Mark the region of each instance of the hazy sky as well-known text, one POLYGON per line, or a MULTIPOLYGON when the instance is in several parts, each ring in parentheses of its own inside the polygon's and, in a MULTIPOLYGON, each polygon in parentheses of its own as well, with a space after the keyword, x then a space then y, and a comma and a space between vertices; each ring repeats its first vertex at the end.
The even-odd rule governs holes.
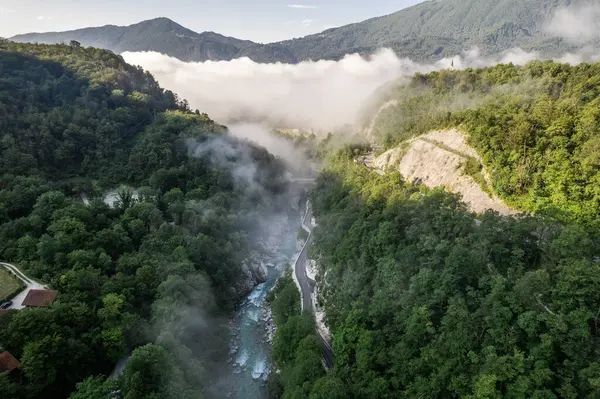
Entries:
POLYGON ((170 18, 184 26, 197 32, 212 31, 240 38, 263 42, 276 41, 318 32, 333 26, 338 26, 393 12, 422 1, 418 0, 252 0, 51 0, 0 0, 0 37, 9 37, 20 33, 58 31, 110 24, 119 25, 126 25, 161 16, 170 18))

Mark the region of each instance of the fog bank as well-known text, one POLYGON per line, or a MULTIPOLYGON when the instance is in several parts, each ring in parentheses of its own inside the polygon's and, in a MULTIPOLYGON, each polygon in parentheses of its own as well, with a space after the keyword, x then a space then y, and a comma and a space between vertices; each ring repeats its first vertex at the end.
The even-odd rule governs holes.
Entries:
MULTIPOLYGON (((128 63, 141 66, 152 73, 163 87, 170 89, 189 101, 191 107, 207 113, 214 119, 226 124, 236 123, 242 121, 261 121, 274 126, 308 129, 324 132, 335 130, 345 125, 356 125, 363 121, 362 111, 374 101, 377 90, 403 77, 410 76, 417 72, 425 73, 448 68, 453 64, 455 69, 484 67, 509 62, 521 65, 536 59, 546 59, 543 54, 515 48, 493 57, 483 57, 476 47, 455 56, 442 59, 432 64, 420 64, 406 58, 398 58, 392 50, 383 49, 366 59, 356 54, 348 55, 338 61, 308 61, 297 64, 260 64, 245 58, 228 61, 210 61, 198 63, 187 63, 165 55, 153 52, 127 52, 122 55, 128 63)), ((574 63, 598 60, 598 51, 588 49, 577 54, 566 54, 556 61, 574 63)))
POLYGON ((155 52, 133 53, 124 53, 123 56, 127 62, 141 66, 151 72, 163 87, 170 89, 189 101, 191 106, 209 114, 212 118, 224 123, 245 119, 266 120, 275 125, 290 127, 331 129, 355 119, 355 114, 365 101, 378 87, 394 80, 404 74, 410 74, 417 70, 417 65, 397 58, 391 50, 382 50, 367 60, 357 55, 349 55, 339 61, 303 62, 299 64, 258 64, 247 58, 216 62, 188 63, 155 52))
POLYGON ((554 36, 561 37, 575 44, 582 44, 600 38, 600 5, 596 4, 584 4, 582 5, 574 5, 559 9, 548 22, 545 28, 546 32, 554 36))

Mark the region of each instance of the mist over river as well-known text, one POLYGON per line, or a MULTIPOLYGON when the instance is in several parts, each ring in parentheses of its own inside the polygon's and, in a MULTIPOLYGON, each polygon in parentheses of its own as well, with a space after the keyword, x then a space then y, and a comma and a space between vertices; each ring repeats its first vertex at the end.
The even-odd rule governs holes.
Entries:
POLYGON ((266 297, 275 284, 278 277, 282 275, 285 269, 291 265, 297 252, 297 232, 301 224, 301 211, 292 209, 289 214, 275 219, 270 240, 266 245, 269 250, 267 254, 263 256, 262 262, 267 271, 266 281, 255 287, 247 297, 239 303, 234 317, 230 322, 230 332, 231 336, 229 358, 231 376, 230 397, 238 399, 261 399, 267 397, 267 382, 271 367, 271 343, 273 332, 271 324, 270 310, 266 303, 266 297))

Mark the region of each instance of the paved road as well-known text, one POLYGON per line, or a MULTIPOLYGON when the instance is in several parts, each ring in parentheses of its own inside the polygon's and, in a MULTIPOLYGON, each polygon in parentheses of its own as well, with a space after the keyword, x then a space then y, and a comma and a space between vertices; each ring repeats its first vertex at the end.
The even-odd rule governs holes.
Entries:
POLYGON ((20 279, 25 283, 26 287, 24 290, 12 299, 13 305, 8 309, 23 309, 22 302, 28 293, 32 289, 47 289, 46 286, 38 283, 32 279, 29 278, 24 274, 15 266, 11 264, 0 262, 0 266, 2 266, 11 271, 20 279))
MULTIPOLYGON (((307 209, 302 222, 302 227, 309 232, 309 236, 296 261, 294 267, 295 274, 301 288, 302 306, 302 310, 310 312, 314 314, 315 308, 312 299, 312 294, 316 283, 308 277, 306 271, 306 264, 308 259, 307 255, 308 249, 312 243, 312 209, 309 202, 307 204, 307 209)), ((326 340, 322 337, 317 328, 317 336, 320 342, 322 349, 323 361, 327 369, 332 368, 334 363, 333 358, 333 350, 326 340)))
POLYGON ((311 296, 314 286, 314 282, 308 278, 306 271, 307 256, 308 250, 312 242, 312 235, 310 223, 312 216, 312 211, 309 206, 302 222, 303 228, 308 231, 309 236, 296 261, 295 266, 295 274, 301 288, 302 304, 302 311, 306 310, 314 313, 314 308, 311 296))

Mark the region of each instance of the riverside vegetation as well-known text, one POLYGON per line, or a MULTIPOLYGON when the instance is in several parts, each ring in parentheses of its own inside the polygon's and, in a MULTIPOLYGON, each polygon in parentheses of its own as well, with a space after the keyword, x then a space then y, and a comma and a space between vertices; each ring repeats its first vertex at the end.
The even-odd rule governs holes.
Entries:
POLYGON ((301 380, 285 380, 284 398, 410 398, 418 397, 477 398, 558 398, 595 397, 600 394, 598 356, 600 309, 600 265, 595 257, 600 249, 598 230, 578 223, 561 223, 539 217, 503 217, 491 211, 478 215, 470 212, 457 195, 409 184, 397 173, 380 176, 353 162, 354 152, 348 149, 332 157, 312 194, 312 201, 319 224, 314 233, 316 249, 313 254, 319 261, 319 281, 327 320, 332 330, 335 367, 325 376, 304 374, 301 380))

